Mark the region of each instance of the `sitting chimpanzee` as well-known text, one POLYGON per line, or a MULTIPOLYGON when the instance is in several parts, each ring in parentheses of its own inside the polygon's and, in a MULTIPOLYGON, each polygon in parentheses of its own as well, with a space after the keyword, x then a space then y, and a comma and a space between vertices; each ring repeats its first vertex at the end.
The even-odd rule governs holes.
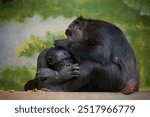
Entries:
POLYGON ((74 79, 67 82, 65 82, 64 86, 66 89, 70 89, 72 91, 88 84, 88 85, 87 89, 92 88, 94 92, 95 91, 120 91, 125 94, 129 94, 134 92, 138 90, 139 78, 138 72, 137 72, 135 56, 133 51, 131 47, 127 41, 123 33, 119 28, 114 25, 104 21, 98 20, 85 19, 81 17, 80 17, 76 19, 71 23, 66 31, 67 39, 65 40, 57 40, 54 45, 63 48, 73 55, 74 59, 79 63, 80 69, 80 74, 79 78, 74 79))
POLYGON ((38 81, 38 88, 41 89, 41 88, 48 91, 48 90, 55 91, 63 91, 63 87, 61 87, 61 84, 73 78, 75 78, 79 77, 79 67, 77 63, 76 65, 71 55, 66 50, 55 47, 53 48, 48 49, 45 57, 46 63, 47 61, 48 68, 42 68, 38 69, 37 75, 38 81))
POLYGON ((63 88, 61 84, 65 82, 70 79, 79 77, 79 66, 76 64, 75 64, 74 60, 71 55, 66 51, 63 49, 56 47, 51 47, 53 48, 46 49, 40 53, 39 58, 38 56, 37 69, 36 78, 27 82, 25 86, 25 90, 31 90, 36 88, 37 89, 42 89, 46 91, 63 91, 63 88))

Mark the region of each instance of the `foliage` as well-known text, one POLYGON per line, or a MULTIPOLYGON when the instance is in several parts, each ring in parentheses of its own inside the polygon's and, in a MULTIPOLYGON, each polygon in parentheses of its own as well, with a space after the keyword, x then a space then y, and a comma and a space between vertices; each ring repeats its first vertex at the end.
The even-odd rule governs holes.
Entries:
POLYGON ((124 0, 124 4, 125 3, 130 7, 134 9, 139 11, 141 15, 150 15, 150 4, 149 0, 124 0))
POLYGON ((24 90, 23 87, 26 82, 30 79, 33 79, 34 77, 35 72, 35 68, 31 67, 21 66, 23 67, 10 67, 5 69, 0 72, 0 85, 1 83, 0 88, 2 90, 7 90, 11 89, 20 90, 24 90))
MULTIPOLYGON (((136 23, 139 19, 135 19, 137 18, 135 17, 140 17, 134 9, 130 9, 127 5, 123 4, 123 1, 119 0, 112 0, 108 2, 104 0, 93 0, 95 1, 87 0, 77 0, 41 0, 14 0, 13 2, 5 4, 0 4, 0 20, 9 20, 13 19, 21 21, 24 21, 25 17, 31 17, 35 14, 39 14, 39 15, 43 16, 44 19, 49 17, 50 16, 56 17, 62 15, 68 18, 69 17, 78 16, 82 15, 88 18, 92 18, 103 19, 108 21, 127 22, 131 24, 134 23, 136 23), (125 17, 127 16, 131 16, 132 14, 132 18, 130 17, 125 17)), ((139 3, 138 6, 142 3, 137 1, 131 0, 133 2, 129 2, 129 0, 123 0, 127 2, 124 2, 130 4, 130 3, 137 5, 135 4, 139 3)), ((144 2, 144 6, 145 5, 150 2, 144 2)), ((147 11, 149 11, 149 7, 146 7, 147 11)))
POLYGON ((58 39, 65 38, 65 37, 64 33, 57 34, 53 34, 49 32, 47 32, 45 37, 43 38, 42 38, 35 36, 31 35, 29 39, 26 39, 28 40, 23 43, 23 44, 16 48, 17 52, 19 55, 20 56, 32 57, 33 56, 38 53, 39 53, 46 48, 48 48, 54 45, 53 44, 53 43, 55 39, 58 39))
MULTIPOLYGON (((13 2, 4 4, 0 3, 0 23, 5 21, 14 20, 24 22, 26 17, 31 17, 35 14, 38 14, 42 16, 44 20, 49 17, 56 17, 62 15, 67 18, 71 18, 75 16, 79 16, 81 15, 87 18, 92 18, 106 20, 106 21, 114 23, 124 31, 127 38, 131 44, 134 50, 137 60, 139 73, 141 78, 140 81, 140 90, 146 90, 150 89, 150 60, 149 62, 150 54, 150 45, 149 41, 150 33, 150 1, 148 0, 108 0, 110 1, 102 0, 13 0, 13 2)), ((47 32, 47 35, 43 38, 38 37, 35 35, 31 35, 29 39, 23 44, 19 47, 17 47, 17 51, 20 56, 24 56, 31 57, 37 53, 39 53, 43 49, 52 46, 55 39, 59 38, 60 34, 57 35, 47 32)), ((22 74, 14 77, 24 77, 22 74)), ((9 81, 10 80, 9 76, 5 76, 6 81, 8 77, 9 81)), ((64 38, 64 34, 60 35, 64 38)), ((2 81, 0 78, 0 82, 2 81)))

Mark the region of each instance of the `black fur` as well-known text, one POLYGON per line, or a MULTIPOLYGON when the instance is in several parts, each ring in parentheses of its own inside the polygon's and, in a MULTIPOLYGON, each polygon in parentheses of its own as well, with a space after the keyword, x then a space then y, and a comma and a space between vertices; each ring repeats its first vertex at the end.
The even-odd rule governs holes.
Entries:
POLYGON ((81 17, 80 17, 76 19, 71 23, 66 31, 66 34, 68 39, 64 40, 56 40, 55 45, 63 48, 72 54, 73 56, 79 64, 80 66, 80 77, 69 82, 65 85, 66 89, 71 88, 72 91, 83 86, 89 86, 84 89, 90 89, 96 91, 120 91, 123 93, 127 94, 132 93, 138 90, 139 78, 139 76, 137 70, 135 56, 133 51, 130 45, 125 37, 123 33, 119 28, 114 25, 104 21, 99 20, 85 19, 81 17))
POLYGON ((62 84, 66 81, 71 79, 76 78, 79 76, 79 66, 76 64, 75 64, 74 60, 70 54, 65 50, 57 47, 51 47, 53 48, 46 49, 41 52, 38 58, 37 65, 37 70, 35 79, 31 80, 28 81, 25 85, 25 90, 31 90, 36 88, 37 89, 42 89, 48 91, 63 91, 63 87, 60 85, 62 84))

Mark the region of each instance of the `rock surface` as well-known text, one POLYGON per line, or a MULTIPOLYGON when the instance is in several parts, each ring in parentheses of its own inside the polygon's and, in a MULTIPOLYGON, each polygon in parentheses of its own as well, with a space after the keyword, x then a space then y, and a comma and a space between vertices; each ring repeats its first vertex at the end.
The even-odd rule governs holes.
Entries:
POLYGON ((4 91, 0 91, 0 99, 3 100, 149 100, 150 98, 150 92, 137 92, 129 95, 125 95, 120 93, 112 92, 26 92, 16 91, 12 92, 4 91))

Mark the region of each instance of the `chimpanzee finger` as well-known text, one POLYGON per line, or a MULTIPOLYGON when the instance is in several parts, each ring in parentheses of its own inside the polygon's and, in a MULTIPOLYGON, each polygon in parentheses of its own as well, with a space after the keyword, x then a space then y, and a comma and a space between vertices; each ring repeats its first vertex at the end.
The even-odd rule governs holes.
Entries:
POLYGON ((75 64, 71 66, 71 70, 79 70, 80 68, 78 64, 75 64))
POLYGON ((70 75, 69 79, 76 78, 80 77, 78 76, 80 75, 70 75))
POLYGON ((72 70, 72 75, 79 75, 80 73, 80 71, 78 70, 74 70, 73 72, 72 70))
POLYGON ((79 77, 79 75, 72 75, 73 78, 79 77))

